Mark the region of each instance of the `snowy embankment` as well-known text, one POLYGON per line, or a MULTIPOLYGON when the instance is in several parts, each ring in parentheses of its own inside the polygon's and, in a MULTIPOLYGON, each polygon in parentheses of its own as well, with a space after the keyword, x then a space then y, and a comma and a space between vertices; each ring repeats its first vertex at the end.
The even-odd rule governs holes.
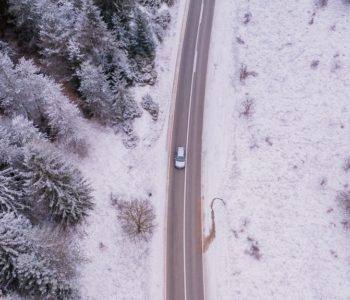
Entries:
POLYGON ((344 169, 344 162, 350 155, 349 131, 350 127, 349 95, 350 53, 350 7, 340 0, 330 1, 325 8, 317 8, 314 1, 245 1, 219 0, 216 5, 209 64, 204 127, 203 183, 206 235, 211 225, 210 204, 213 197, 221 197, 227 205, 218 200, 214 203, 216 235, 205 254, 207 290, 207 299, 350 299, 350 231, 343 226, 350 218, 336 200, 338 192, 348 189, 350 173, 344 169), (248 74, 239 73, 243 64, 247 67, 248 74))
POLYGON ((164 227, 166 204, 167 152, 167 129, 174 74, 182 20, 184 8, 184 0, 179 0, 171 10, 172 18, 171 27, 162 45, 158 49, 157 59, 158 83, 152 87, 141 87, 134 90, 136 99, 140 100, 148 92, 160 106, 159 120, 155 123, 145 111, 142 118, 137 120, 135 124, 135 129, 140 138, 140 143, 135 149, 129 150, 125 148, 119 136, 110 131, 91 126, 88 130, 90 147, 88 158, 82 160, 79 164, 85 176, 92 182, 96 206, 88 219, 88 223, 79 242, 82 254, 86 261, 82 266, 80 283, 83 300, 103 300, 163 299, 163 277, 164 227), (157 227, 150 243, 133 242, 123 235, 117 219, 117 212, 110 199, 111 194, 138 198, 150 198, 155 208, 157 217, 156 221, 157 227))

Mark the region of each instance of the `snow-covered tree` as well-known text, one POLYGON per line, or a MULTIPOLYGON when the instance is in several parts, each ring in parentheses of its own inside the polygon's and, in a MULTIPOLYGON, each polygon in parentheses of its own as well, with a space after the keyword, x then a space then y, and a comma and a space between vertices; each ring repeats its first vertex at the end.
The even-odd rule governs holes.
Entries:
POLYGON ((72 225, 79 223, 88 215, 89 210, 93 207, 91 194, 92 190, 90 186, 84 178, 79 170, 64 162, 58 153, 47 148, 32 145, 26 152, 23 164, 24 168, 25 185, 26 194, 30 196, 32 209, 38 213, 47 214, 56 222, 66 227, 72 225))
POLYGON ((0 290, 4 293, 12 291, 16 291, 25 296, 31 296, 35 299, 55 299, 59 300, 78 299, 78 295, 76 294, 64 273, 60 272, 55 266, 48 255, 42 250, 46 248, 40 247, 34 237, 36 233, 28 220, 21 216, 17 216, 13 213, 0 213, 0 290))
POLYGON ((80 8, 76 18, 74 39, 80 48, 80 53, 83 57, 83 60, 89 60, 95 64, 105 64, 108 57, 113 50, 113 39, 108 30, 106 25, 101 16, 100 10, 95 6, 92 0, 82 0, 80 8))
POLYGON ((19 64, 16 67, 8 56, 0 53, 0 108, 5 115, 12 116, 20 114, 38 122, 40 119, 40 112, 38 109, 38 104, 41 99, 42 92, 44 87, 39 82, 36 74, 39 70, 34 65, 31 61, 21 60, 19 64))
POLYGON ((27 295, 39 297, 44 297, 47 299, 70 300, 78 299, 74 297, 74 292, 69 282, 65 277, 52 267, 51 262, 47 259, 39 254, 33 252, 29 252, 18 256, 15 264, 15 273, 18 284, 17 290, 21 293, 27 295))
POLYGON ((38 131, 31 122, 21 116, 18 116, 13 119, 4 118, 0 118, 0 212, 5 211, 12 211, 17 213, 28 208, 27 201, 28 200, 23 193, 23 178, 20 173, 19 169, 22 163, 24 156, 23 150, 26 145, 39 142, 44 140, 43 136, 38 131))
POLYGON ((141 11, 137 11, 134 20, 130 25, 129 36, 129 41, 128 50, 129 56, 138 60, 148 60, 153 61, 155 57, 155 43, 150 29, 148 17, 143 13, 141 11))
POLYGON ((153 8, 159 8, 161 6, 162 2, 162 0, 139 0, 139 3, 144 6, 146 7, 153 8))
POLYGON ((39 0, 8 0, 9 9, 9 13, 14 16, 15 21, 16 25, 19 30, 19 37, 21 41, 25 43, 28 48, 32 48, 36 46, 38 35, 38 27, 40 23, 41 17, 38 11, 36 11, 36 5, 39 0))
POLYGON ((168 10, 163 10, 155 15, 153 18, 154 21, 153 30, 156 36, 160 42, 162 42, 167 28, 168 27, 171 20, 171 16, 168 10))
POLYGON ((17 213, 17 210, 22 210, 26 207, 22 200, 23 196, 20 187, 20 183, 16 177, 18 176, 17 171, 11 168, 8 168, 0 171, 0 212, 7 212, 11 211, 17 213))
POLYGON ((41 19, 39 27, 39 32, 40 40, 39 45, 42 50, 41 52, 45 57, 60 56, 66 54, 66 46, 70 37, 73 33, 73 29, 76 16, 73 4, 69 1, 57 1, 48 0, 40 2, 40 7, 38 10, 42 11, 41 19))
POLYGON ((20 152, 16 146, 11 145, 10 138, 9 134, 8 133, 1 123, 0 130, 0 168, 1 170, 10 166, 13 162, 20 154, 20 152))
POLYGON ((76 143, 81 139, 78 135, 78 130, 80 119, 79 112, 76 106, 70 103, 67 97, 62 94, 61 87, 52 80, 41 74, 39 69, 29 60, 21 59, 17 65, 14 65, 8 56, 0 53, 0 110, 7 116, 11 117, 21 115, 32 121, 39 130, 47 135, 50 139, 54 140, 58 139, 68 145, 76 143))
POLYGON ((129 120, 132 120, 141 116, 142 112, 140 108, 127 89, 123 90, 120 89, 117 94, 115 103, 113 105, 113 110, 115 111, 117 118, 118 123, 122 123, 129 120))
POLYGON ((12 289, 15 284, 17 283, 16 278, 15 269, 16 261, 17 257, 28 252, 30 248, 30 244, 27 239, 28 230, 31 226, 28 220, 20 216, 17 216, 13 213, 6 213, 2 212, 0 215, 0 288, 3 292, 7 292, 12 289))
POLYGON ((0 170, 1 170, 10 166, 16 168, 20 166, 22 162, 23 158, 23 148, 28 144, 40 142, 45 140, 45 137, 38 130, 33 124, 32 122, 22 116, 17 116, 12 119, 1 117, 0 120, 0 170))
POLYGON ((106 77, 102 69, 102 66, 96 66, 92 64, 88 60, 82 64, 81 68, 77 73, 81 81, 80 85, 79 90, 83 96, 82 107, 85 113, 99 120, 104 123, 108 123, 115 118, 111 109, 113 102, 114 96, 106 77))

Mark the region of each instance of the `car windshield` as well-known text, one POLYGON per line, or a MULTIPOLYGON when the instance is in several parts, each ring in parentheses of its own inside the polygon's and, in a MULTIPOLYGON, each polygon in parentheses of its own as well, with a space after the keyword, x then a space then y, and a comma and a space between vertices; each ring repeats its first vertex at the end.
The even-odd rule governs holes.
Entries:
POLYGON ((176 160, 181 162, 185 161, 185 157, 183 156, 178 156, 177 155, 176 160))

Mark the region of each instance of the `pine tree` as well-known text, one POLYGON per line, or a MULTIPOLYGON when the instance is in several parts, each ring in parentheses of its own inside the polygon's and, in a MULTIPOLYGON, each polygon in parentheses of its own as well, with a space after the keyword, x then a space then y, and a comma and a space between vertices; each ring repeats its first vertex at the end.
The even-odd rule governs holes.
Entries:
POLYGON ((39 132, 38 128, 34 126, 34 123, 20 115, 10 119, 5 119, 7 118, 0 119, 0 136, 7 136, 9 143, 10 144, 19 148, 23 148, 25 146, 30 143, 34 143, 40 141, 44 141, 45 136, 39 132))
POLYGON ((10 137, 5 127, 1 123, 0 128, 0 170, 2 170, 10 166, 11 164, 18 155, 19 153, 18 148, 15 146, 11 145, 11 142, 10 137))
POLYGON ((0 171, 0 212, 13 212, 17 213, 18 210, 24 210, 26 207, 22 201, 23 196, 20 187, 20 182, 16 178, 17 171, 11 168, 8 168, 0 171))
POLYGON ((67 97, 62 94, 61 87, 51 80, 41 74, 39 69, 30 60, 20 59, 18 64, 15 66, 8 56, 0 53, 0 110, 7 116, 11 117, 21 115, 30 120, 39 130, 47 135, 52 140, 59 140, 68 145, 73 145, 81 142, 81 138, 78 135, 78 130, 80 119, 79 111, 76 106, 70 103, 67 97))
POLYGON ((95 64, 104 64, 107 56, 108 56, 113 48, 113 39, 110 34, 105 23, 102 19, 100 10, 95 6, 92 0, 82 0, 82 4, 76 19, 74 40, 77 42, 80 48, 80 53, 83 57, 83 61, 88 60, 95 64))
POLYGON ((40 13, 36 9, 37 2, 41 0, 8 0, 9 9, 9 13, 14 17, 19 34, 19 39, 30 49, 35 48, 36 44, 36 41, 38 37, 38 27, 40 23, 41 19, 40 13))
POLYGON ((72 1, 61 1, 43 0, 37 5, 40 12, 41 10, 41 21, 39 27, 39 40, 38 45, 41 50, 40 52, 44 58, 43 61, 47 67, 51 67, 56 74, 58 73, 62 76, 70 75, 69 54, 69 47, 68 49, 69 42, 74 33, 74 25, 76 18, 76 13, 72 1))
POLYGON ((103 71, 101 66, 96 66, 92 64, 88 61, 87 61, 82 64, 81 68, 77 73, 81 81, 79 89, 84 98, 82 103, 82 107, 86 114, 95 118, 99 120, 103 123, 111 123, 111 120, 116 119, 111 109, 113 102, 113 97, 114 97, 106 77, 103 71))
POLYGON ((115 111, 117 118, 118 123, 122 123, 128 120, 132 120, 136 118, 141 117, 142 113, 141 109, 140 108, 137 103, 126 89, 119 89, 117 95, 116 100, 113 106, 113 110, 115 111))
POLYGON ((52 268, 50 261, 36 253, 31 252, 25 254, 19 255, 16 260, 15 272, 18 283, 18 291, 26 295, 35 296, 42 296, 59 300, 78 299, 72 296, 74 293, 71 286, 67 280, 65 279, 63 274, 59 274, 56 270, 52 268))
POLYGON ((129 45, 128 49, 129 55, 137 60, 142 60, 146 59, 152 61, 154 60, 155 56, 155 43, 147 20, 147 16, 143 13, 141 11, 137 11, 135 17, 134 22, 130 25, 129 41, 129 45))
POLYGON ((40 147, 31 146, 26 153, 23 165, 25 171, 23 175, 26 178, 25 183, 26 193, 36 202, 32 204, 34 211, 46 211, 49 215, 51 219, 65 227, 79 223, 88 215, 88 211, 93 207, 91 194, 92 190, 90 186, 83 177, 80 171, 67 164, 63 160, 56 152, 40 147))
POLYGON ((36 299, 55 299, 59 300, 78 299, 78 296, 63 273, 59 272, 58 270, 47 255, 34 239, 36 233, 28 220, 21 216, 17 216, 13 213, 0 213, 0 290, 4 293, 12 291, 16 291, 25 296, 32 296, 36 299))
POLYGON ((23 217, 17 216, 13 213, 4 213, 0 213, 0 289, 4 292, 10 291, 17 284, 17 280, 15 272, 16 261, 17 257, 28 252, 30 248, 30 244, 27 239, 28 233, 28 228, 31 228, 29 221, 23 217))

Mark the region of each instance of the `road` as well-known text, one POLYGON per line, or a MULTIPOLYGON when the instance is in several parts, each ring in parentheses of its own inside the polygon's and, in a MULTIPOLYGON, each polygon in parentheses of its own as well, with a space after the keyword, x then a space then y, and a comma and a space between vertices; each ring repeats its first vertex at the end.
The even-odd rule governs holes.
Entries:
POLYGON ((176 102, 174 110, 173 129, 171 139, 171 150, 169 174, 169 179, 167 223, 166 274, 166 300, 203 300, 205 296, 203 277, 202 246, 201 171, 202 129, 207 67, 211 31, 215 0, 190 0, 183 40, 177 84, 176 102), (185 170, 174 170, 174 151, 177 146, 185 146, 187 151, 187 164, 185 170))

